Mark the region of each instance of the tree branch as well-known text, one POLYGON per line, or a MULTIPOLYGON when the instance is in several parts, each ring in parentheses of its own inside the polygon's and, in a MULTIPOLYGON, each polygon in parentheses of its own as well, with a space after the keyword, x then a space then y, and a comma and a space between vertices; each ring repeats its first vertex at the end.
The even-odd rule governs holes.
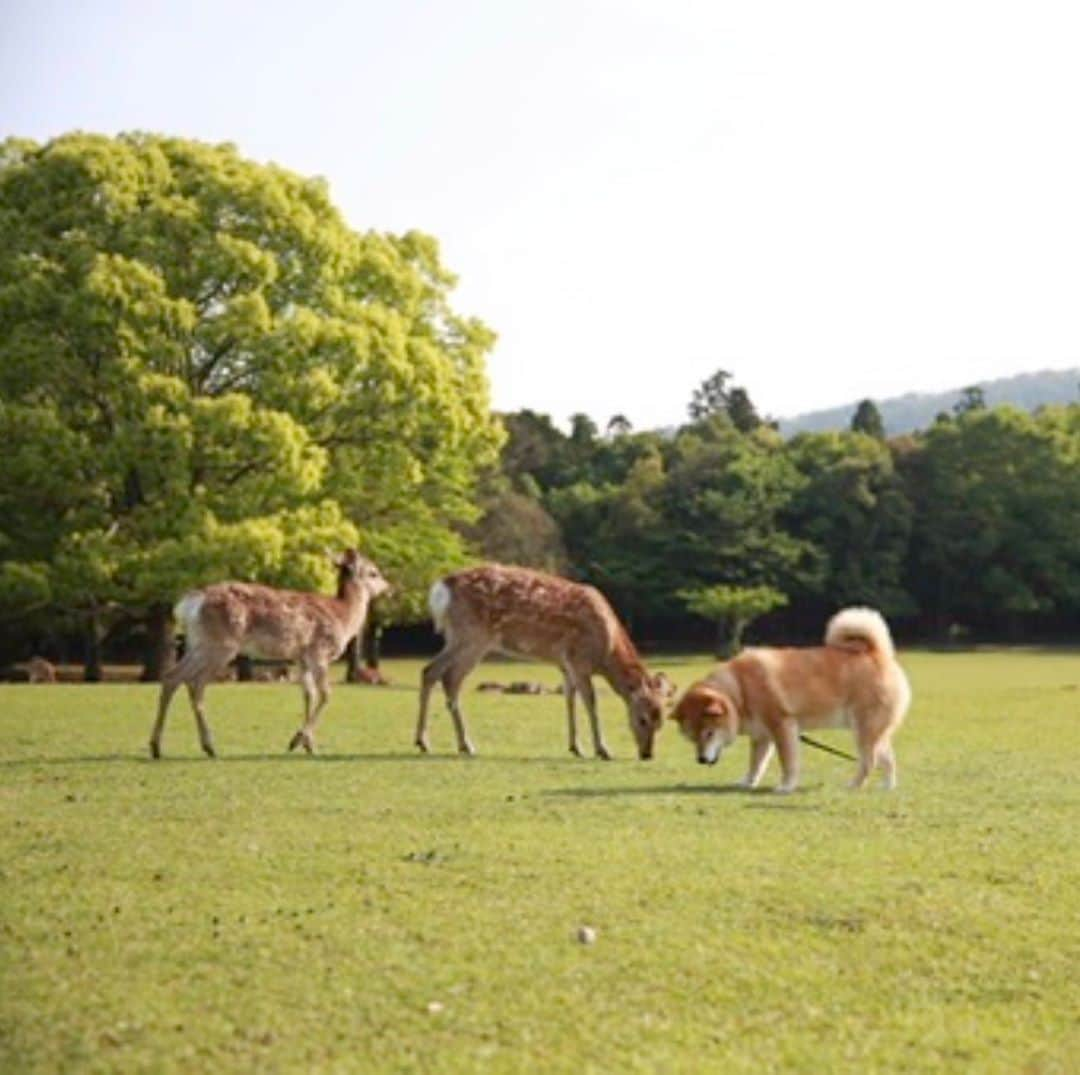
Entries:
POLYGON ((203 364, 197 368, 195 378, 196 387, 200 390, 205 390, 208 381, 214 370, 228 353, 234 348, 236 341, 232 336, 228 336, 218 349, 210 353, 209 359, 203 364))

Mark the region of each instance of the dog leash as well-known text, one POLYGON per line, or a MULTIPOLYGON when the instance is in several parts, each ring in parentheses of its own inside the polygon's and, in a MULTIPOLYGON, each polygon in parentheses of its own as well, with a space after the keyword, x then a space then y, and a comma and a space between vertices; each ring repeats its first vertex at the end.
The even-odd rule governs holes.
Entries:
POLYGON ((801 741, 815 748, 848 760, 853 761, 857 760, 854 756, 844 751, 813 739, 806 735, 800 733, 799 737, 801 741))

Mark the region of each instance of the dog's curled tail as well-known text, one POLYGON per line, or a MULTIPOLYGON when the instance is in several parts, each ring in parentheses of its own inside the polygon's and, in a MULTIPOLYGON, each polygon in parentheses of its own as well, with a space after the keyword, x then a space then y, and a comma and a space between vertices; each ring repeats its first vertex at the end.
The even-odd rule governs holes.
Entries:
POLYGON ((435 629, 438 633, 446 635, 447 618, 452 598, 452 592, 445 580, 441 579, 433 584, 429 592, 428 603, 435 629))
POLYGON ((854 607, 841 610, 830 619, 826 627, 825 645, 860 653, 869 652, 879 657, 890 659, 894 656, 894 647, 889 629, 883 617, 875 610, 864 607, 854 607))

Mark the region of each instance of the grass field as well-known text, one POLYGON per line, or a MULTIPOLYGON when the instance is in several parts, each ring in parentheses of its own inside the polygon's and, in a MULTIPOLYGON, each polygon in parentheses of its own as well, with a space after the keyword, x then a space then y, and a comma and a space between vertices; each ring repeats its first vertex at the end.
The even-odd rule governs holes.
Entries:
MULTIPOLYGON (((144 757, 156 689, 132 685, 0 687, 0 1071, 698 1072, 1076 1072, 1080 1048, 1080 655, 997 653, 904 655, 916 701, 898 740, 900 790, 848 793, 849 763, 806 750, 803 789, 791 797, 730 792, 746 763, 743 743, 712 770, 695 765, 691 747, 669 726, 651 763, 636 762, 622 707, 606 689, 600 699, 615 763, 576 760, 566 754, 562 699, 465 693, 478 758, 456 758, 448 718, 438 709, 431 757, 412 752, 417 662, 386 662, 398 688, 337 688, 320 731, 320 757, 285 755, 301 698, 296 685, 219 685, 207 697, 220 760, 201 758, 186 698, 177 696, 160 763, 144 757), (597 930, 591 946, 574 938, 583 923, 597 930)), ((481 677, 558 679, 552 669, 481 670, 481 677)), ((657 662, 685 687, 705 662, 657 662)), ((850 748, 846 733, 826 733, 830 742, 850 748)))

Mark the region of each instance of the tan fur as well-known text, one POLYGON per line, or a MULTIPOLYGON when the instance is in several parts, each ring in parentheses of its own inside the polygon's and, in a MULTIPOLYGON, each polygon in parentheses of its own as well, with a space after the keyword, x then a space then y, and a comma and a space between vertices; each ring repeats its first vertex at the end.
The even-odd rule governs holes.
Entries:
POLYGON ((654 737, 662 721, 668 681, 649 674, 629 636, 602 594, 596 589, 541 572, 519 567, 490 564, 450 574, 433 585, 431 599, 433 619, 446 638, 444 649, 423 671, 415 745, 427 752, 428 696, 441 679, 454 722, 460 752, 473 753, 457 698, 466 675, 493 649, 552 662, 562 669, 566 693, 570 751, 580 756, 574 695, 581 694, 589 714, 596 755, 610 758, 600 729, 591 677, 599 672, 626 703, 641 758, 651 757, 654 737))
POLYGON ((278 589, 251 583, 224 582, 185 594, 175 609, 185 632, 187 647, 184 657, 163 676, 157 717, 150 740, 151 756, 159 758, 161 739, 171 697, 181 683, 187 684, 203 750, 211 757, 216 755, 201 702, 206 685, 220 676, 238 654, 274 660, 299 661, 305 708, 303 725, 291 739, 289 750, 302 746, 310 753, 315 750, 314 731, 319 714, 329 698, 328 668, 350 640, 362 629, 370 600, 390 588, 376 566, 351 548, 334 561, 339 573, 337 596, 278 589))
POLYGON ((782 780, 776 791, 794 791, 799 779, 799 733, 803 730, 849 726, 853 731, 860 761, 852 786, 862 788, 876 764, 883 769, 887 788, 896 785, 896 765, 891 740, 910 703, 910 686, 895 657, 884 621, 867 610, 846 610, 829 623, 829 645, 813 648, 752 648, 714 669, 710 675, 689 688, 672 715, 685 735, 696 745, 699 762, 712 764, 740 733, 751 739, 750 765, 741 785, 752 789, 759 781, 775 746, 780 756, 782 780))

